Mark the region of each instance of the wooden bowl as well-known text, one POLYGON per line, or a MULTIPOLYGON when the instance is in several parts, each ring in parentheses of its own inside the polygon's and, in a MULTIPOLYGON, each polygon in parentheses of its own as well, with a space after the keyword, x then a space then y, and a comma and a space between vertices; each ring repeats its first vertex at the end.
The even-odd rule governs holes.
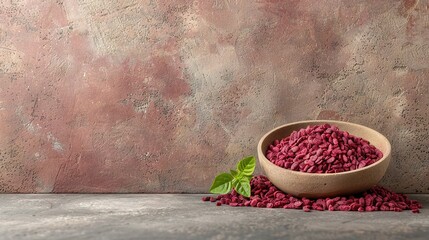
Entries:
POLYGON ((325 197, 342 196, 362 192, 376 185, 381 179, 385 173, 390 162, 391 154, 391 146, 387 138, 378 132, 370 128, 357 124, 347 122, 327 120, 312 120, 291 123, 275 128, 263 136, 260 140, 257 147, 259 163, 270 181, 278 188, 287 193, 300 197, 314 198, 325 197), (349 132, 351 134, 369 141, 373 145, 383 153, 383 157, 376 162, 366 167, 350 171, 335 173, 309 173, 290 170, 278 166, 269 161, 265 155, 268 148, 275 140, 279 140, 288 136, 295 130, 305 128, 309 125, 318 125, 326 123, 337 126, 341 130, 349 132))

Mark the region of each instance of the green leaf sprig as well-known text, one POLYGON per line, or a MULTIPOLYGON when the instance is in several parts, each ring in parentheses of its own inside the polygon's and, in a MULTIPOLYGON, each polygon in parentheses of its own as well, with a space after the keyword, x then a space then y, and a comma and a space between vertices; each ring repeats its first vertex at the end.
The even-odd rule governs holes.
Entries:
POLYGON ((230 173, 222 173, 217 176, 214 180, 210 189, 210 192, 216 194, 224 194, 228 193, 233 189, 235 189, 237 193, 246 197, 250 197, 251 192, 250 181, 256 165, 256 161, 254 156, 250 156, 244 158, 238 162, 237 166, 237 170, 230 170, 230 173))

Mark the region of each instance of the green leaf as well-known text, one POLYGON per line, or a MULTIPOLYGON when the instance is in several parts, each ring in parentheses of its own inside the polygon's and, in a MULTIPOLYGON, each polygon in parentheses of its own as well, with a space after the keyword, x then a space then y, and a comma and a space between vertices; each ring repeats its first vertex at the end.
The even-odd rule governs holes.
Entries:
POLYGON ((245 176, 248 180, 250 182, 252 178, 252 176, 245 176))
POLYGON ((231 191, 232 186, 232 182, 234 178, 231 174, 227 173, 222 173, 217 176, 216 177, 212 184, 211 189, 210 187, 210 192, 216 194, 225 194, 231 191))
POLYGON ((249 178, 244 177, 240 179, 233 185, 235 185, 234 188, 237 192, 245 197, 250 197, 251 193, 251 188, 250 183, 248 179, 249 178))
POLYGON ((241 159, 237 165, 237 170, 247 176, 251 176, 253 173, 255 169, 256 163, 255 157, 251 156, 241 159))
POLYGON ((230 170, 230 173, 222 173, 215 178, 210 189, 210 192, 216 194, 225 194, 230 192, 233 187, 237 193, 245 197, 250 197, 251 193, 251 189, 250 182, 252 178, 252 175, 255 169, 256 163, 255 157, 250 156, 240 160, 237 166, 237 170, 230 170))
POLYGON ((238 172, 234 170, 230 170, 231 175, 235 178, 239 178, 239 173, 238 172))
POLYGON ((232 188, 234 188, 234 190, 237 185, 237 183, 240 181, 236 178, 234 178, 232 182, 232 188))

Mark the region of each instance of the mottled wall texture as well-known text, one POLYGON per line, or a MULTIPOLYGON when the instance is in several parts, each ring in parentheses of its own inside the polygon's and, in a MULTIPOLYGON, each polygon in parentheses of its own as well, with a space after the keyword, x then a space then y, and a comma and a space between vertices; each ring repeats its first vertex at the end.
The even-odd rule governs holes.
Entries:
POLYGON ((298 120, 317 119, 339 119, 367 125, 385 134, 393 144, 393 161, 381 184, 399 192, 414 193, 429 192, 429 1, 329 0, 324 1, 242 0, 69 0, 0 0, 0 192, 206 192, 216 174, 232 167, 243 156, 255 154, 257 141, 266 132, 276 126, 298 120))

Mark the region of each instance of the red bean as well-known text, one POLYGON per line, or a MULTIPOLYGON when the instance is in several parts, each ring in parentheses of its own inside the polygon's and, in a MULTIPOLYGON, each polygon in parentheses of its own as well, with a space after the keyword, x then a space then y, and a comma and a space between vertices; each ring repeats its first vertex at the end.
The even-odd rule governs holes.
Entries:
POLYGON ((299 162, 295 162, 291 165, 291 169, 294 170, 298 169, 299 165, 299 162))
POLYGON ((351 211, 351 207, 347 205, 342 205, 337 208, 341 211, 351 211))
POLYGON ((303 168, 302 172, 307 172, 310 167, 308 164, 305 164, 304 168, 303 168))
POLYGON ((210 199, 210 197, 206 196, 204 197, 202 197, 202 201, 209 201, 210 199))
POLYGON ((331 198, 309 199, 304 197, 302 198, 294 197, 277 189, 265 176, 254 176, 251 181, 251 195, 248 199, 240 195, 234 190, 228 194, 219 195, 216 197, 202 197, 202 201, 215 201, 217 206, 226 205, 234 207, 246 206, 251 207, 270 208, 301 209, 307 212, 312 210, 325 211, 323 210, 336 211, 358 211, 362 212, 381 211, 394 211, 399 212, 405 210, 410 210, 414 213, 419 213, 419 209, 423 206, 415 200, 410 200, 404 195, 395 193, 378 186, 372 188, 363 193, 352 196, 346 196, 331 198))
POLYGON ((295 153, 296 152, 300 149, 299 148, 298 146, 295 146, 291 148, 291 151, 295 153))
POLYGON ((274 194, 276 199, 283 199, 285 196, 285 194, 279 191, 278 191, 274 194))
POLYGON ((333 163, 335 161, 335 157, 331 157, 325 162, 328 163, 333 163))
POLYGON ((311 211, 309 205, 308 207, 307 205, 303 207, 303 211, 306 212, 310 212, 311 211))
POLYGON ((365 167, 377 161, 383 157, 383 153, 365 140, 351 135, 347 132, 341 131, 336 127, 328 124, 323 125, 307 126, 306 128, 295 131, 289 136, 280 140, 276 140, 269 147, 266 153, 266 157, 275 164, 281 167, 292 170, 313 173, 329 173, 349 171, 365 167), (315 165, 318 168, 310 168, 315 165))

